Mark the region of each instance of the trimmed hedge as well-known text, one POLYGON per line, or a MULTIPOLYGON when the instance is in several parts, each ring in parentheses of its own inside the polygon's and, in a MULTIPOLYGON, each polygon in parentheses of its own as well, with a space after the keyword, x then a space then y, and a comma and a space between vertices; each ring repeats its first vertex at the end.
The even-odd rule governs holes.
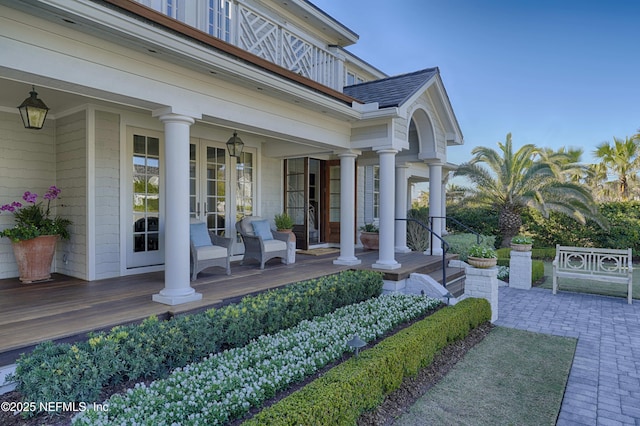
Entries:
POLYGON ((397 389, 405 377, 415 376, 418 371, 431 363, 435 354, 451 342, 464 338, 470 330, 490 320, 491 316, 491 307, 486 299, 465 299, 456 305, 442 309, 434 314, 402 330, 370 349, 334 368, 321 377, 273 405, 263 410, 244 424, 249 425, 354 425, 362 413, 379 405, 386 395, 397 389))
MULTIPOLYGON (((532 254, 532 259, 547 260, 552 260, 555 258, 555 254, 556 250, 555 247, 546 247, 544 248, 534 248, 531 250, 532 254)), ((510 259, 511 248, 501 248, 496 250, 499 258, 503 258, 510 259)))
POLYGON ((104 386, 128 380, 162 377, 172 370, 224 349, 243 345, 256 337, 293 326, 306 319, 332 312, 339 307, 353 304, 380 295, 382 288, 382 274, 371 271, 345 271, 340 273, 298 283, 282 288, 243 298, 241 302, 193 315, 176 317, 168 321, 160 321, 153 316, 139 325, 119 326, 106 333, 90 334, 88 341, 72 344, 47 342, 37 346, 31 353, 21 355, 13 379, 17 382, 17 390, 22 393, 24 401, 34 402, 63 401, 67 402, 96 401, 104 386))

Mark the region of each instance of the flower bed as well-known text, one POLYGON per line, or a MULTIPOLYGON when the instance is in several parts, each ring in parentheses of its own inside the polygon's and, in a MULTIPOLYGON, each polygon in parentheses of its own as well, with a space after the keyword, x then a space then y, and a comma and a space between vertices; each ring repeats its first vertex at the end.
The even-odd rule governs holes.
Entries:
POLYGON ((18 360, 14 379, 24 401, 37 403, 51 401, 80 402, 97 400, 104 386, 131 380, 163 377, 170 371, 223 349, 242 346, 252 339, 296 325, 302 320, 329 313, 337 308, 378 296, 382 289, 381 273, 369 271, 345 271, 340 273, 297 283, 278 289, 243 298, 240 302, 213 309, 201 314, 176 317, 169 321, 159 321, 155 316, 138 325, 115 327, 109 332, 90 335, 87 341, 74 344, 45 342, 18 360))
POLYGON ((260 406, 264 401, 315 372, 350 349, 346 342, 355 334, 365 341, 371 341, 404 322, 417 317, 440 304, 439 300, 413 296, 394 295, 380 297, 339 309, 332 313, 309 321, 304 321, 297 326, 272 335, 261 336, 244 347, 232 349, 213 355, 201 362, 192 364, 177 370, 166 379, 156 381, 147 386, 140 384, 124 393, 112 396, 107 402, 109 411, 85 411, 74 418, 74 424, 171 424, 175 422, 194 424, 221 424, 243 416, 253 406, 260 406))

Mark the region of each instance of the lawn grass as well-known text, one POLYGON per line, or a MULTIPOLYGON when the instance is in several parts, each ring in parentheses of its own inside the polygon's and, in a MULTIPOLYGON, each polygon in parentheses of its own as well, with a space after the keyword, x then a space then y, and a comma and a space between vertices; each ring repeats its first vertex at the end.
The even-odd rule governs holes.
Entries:
MULTIPOLYGON (((562 278, 558 278, 559 290, 564 291, 595 294, 608 296, 627 298, 627 285, 625 284, 602 282, 584 279, 562 278)), ((544 261, 545 274, 545 280, 539 287, 547 289, 552 289, 553 282, 552 279, 552 262, 544 261)), ((635 299, 640 299, 640 269, 637 265, 634 269, 632 291, 632 297, 635 299)))
POLYGON ((394 425, 490 425, 503 424, 526 425, 554 425, 558 415, 576 347, 577 340, 501 327, 495 327, 485 339, 469 351, 465 356, 447 375, 442 381, 431 389, 415 403, 411 410, 396 421, 394 425))

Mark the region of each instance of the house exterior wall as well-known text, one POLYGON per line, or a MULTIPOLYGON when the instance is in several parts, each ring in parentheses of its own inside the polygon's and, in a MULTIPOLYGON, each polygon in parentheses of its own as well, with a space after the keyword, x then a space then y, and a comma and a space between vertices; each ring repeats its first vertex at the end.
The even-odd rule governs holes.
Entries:
POLYGON ((95 116, 95 177, 95 235, 96 239, 95 258, 95 278, 98 279, 118 276, 120 272, 120 136, 120 115, 115 113, 96 111, 95 116))
POLYGON ((87 265, 88 261, 87 252, 87 196, 88 192, 87 183, 88 170, 87 165, 87 111, 81 111, 56 120, 56 163, 57 185, 62 191, 59 206, 58 213, 73 222, 70 228, 71 234, 70 240, 59 242, 56 254, 56 271, 65 274, 81 278, 87 278, 87 265))
MULTIPOLYGON (((41 196, 45 193, 48 187, 56 183, 55 147, 53 142, 55 133, 55 120, 48 120, 42 130, 25 131, 18 112, 6 112, 0 110, 0 206, 15 201, 23 202, 22 197, 25 191, 35 192, 40 196, 37 200, 42 200, 41 196)), ((18 272, 10 240, 6 238, 0 238, 0 278, 17 277, 18 272)), ((5 228, 13 226, 14 222, 13 214, 3 212, 0 216, 0 227, 5 228)))

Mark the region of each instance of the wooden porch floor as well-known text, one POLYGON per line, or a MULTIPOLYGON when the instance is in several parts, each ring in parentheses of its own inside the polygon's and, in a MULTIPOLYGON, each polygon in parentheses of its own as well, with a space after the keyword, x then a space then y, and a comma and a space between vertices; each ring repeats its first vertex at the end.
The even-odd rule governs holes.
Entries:
MULTIPOLYGON (((221 268, 211 268, 200 273, 198 280, 191 283, 195 290, 204 296, 200 301, 174 306, 163 305, 152 301, 151 296, 163 288, 164 273, 160 272, 88 282, 54 273, 52 281, 30 284, 21 284, 17 278, 0 280, 0 366, 12 363, 23 352, 27 352, 39 343, 48 340, 74 341, 83 339, 86 333, 92 331, 107 330, 117 325, 138 322, 154 314, 163 320, 175 315, 200 311, 227 303, 245 295, 259 292, 291 283, 334 273, 355 267, 335 265, 331 262, 339 255, 335 253, 321 256, 297 255, 295 264, 285 266, 276 258, 268 262, 264 270, 260 270, 257 264, 250 262, 246 265, 232 264, 232 276, 226 276, 221 268)), ((428 264, 441 262, 441 257, 426 256, 421 253, 396 254, 396 260, 402 264, 402 268, 386 273, 385 279, 398 280, 424 268, 428 264)), ((369 269, 378 257, 378 251, 363 251, 356 254, 362 262, 356 269, 369 269)))

